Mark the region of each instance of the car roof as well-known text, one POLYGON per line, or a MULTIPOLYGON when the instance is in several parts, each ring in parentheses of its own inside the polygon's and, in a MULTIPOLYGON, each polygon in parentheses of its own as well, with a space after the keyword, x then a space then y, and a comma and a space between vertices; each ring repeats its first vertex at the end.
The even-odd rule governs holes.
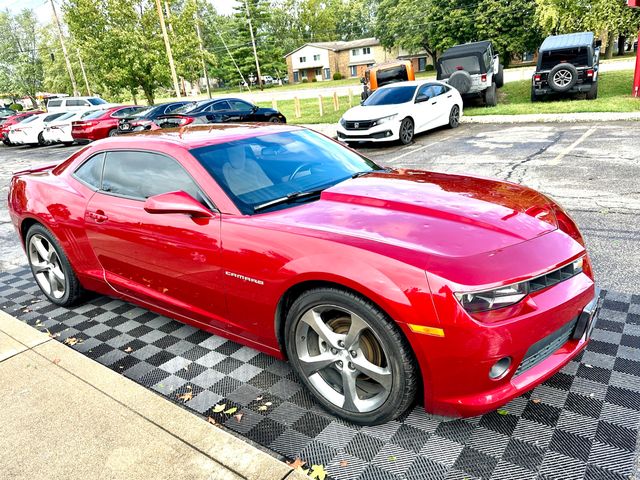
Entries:
POLYGON ((283 124, 262 123, 240 124, 225 123, 221 124, 196 125, 176 128, 141 132, 123 136, 110 137, 94 143, 107 144, 111 146, 141 148, 144 143, 150 142, 162 144, 170 143, 182 146, 188 149, 196 148, 268 134, 305 130, 303 127, 283 124))
POLYGON ((580 32, 578 33, 573 33, 547 37, 543 42, 539 50, 541 52, 551 50, 572 48, 592 45, 594 40, 594 32, 580 32))
POLYGON ((491 45, 491 41, 480 41, 478 42, 468 43, 451 47, 441 54, 440 58, 454 57, 458 57, 462 55, 474 53, 483 52, 491 45))
POLYGON ((430 83, 444 85, 448 84, 441 82, 434 79, 425 79, 409 81, 404 81, 387 84, 379 88, 378 90, 383 89, 406 86, 412 86, 414 87, 422 85, 426 83, 430 83))

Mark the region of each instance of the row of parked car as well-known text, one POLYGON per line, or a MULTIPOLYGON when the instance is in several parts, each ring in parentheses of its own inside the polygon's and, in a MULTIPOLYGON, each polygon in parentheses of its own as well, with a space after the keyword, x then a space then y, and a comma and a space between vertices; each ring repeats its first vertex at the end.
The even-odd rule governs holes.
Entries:
POLYGON ((232 122, 286 122, 286 117, 276 110, 268 108, 261 108, 246 101, 234 98, 224 98, 199 101, 177 101, 146 107, 130 105, 113 105, 98 97, 68 97, 49 100, 46 111, 36 110, 24 112, 0 111, 0 136, 3 143, 8 146, 19 145, 39 145, 84 143, 111 136, 141 131, 175 127, 193 124, 232 122))

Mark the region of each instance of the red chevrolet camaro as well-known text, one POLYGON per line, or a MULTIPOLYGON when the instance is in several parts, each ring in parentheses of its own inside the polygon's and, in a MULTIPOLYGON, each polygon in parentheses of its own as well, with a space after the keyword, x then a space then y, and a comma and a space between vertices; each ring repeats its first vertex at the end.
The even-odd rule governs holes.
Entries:
POLYGON ((102 140, 80 150, 60 164, 16 173, 10 185, 9 208, 37 283, 51 302, 67 307, 79 301, 86 290, 122 298, 289 361, 306 386, 329 411, 360 424, 379 424, 401 415, 422 391, 426 411, 453 416, 470 416, 492 410, 549 378, 587 345, 597 314, 599 298, 583 240, 573 221, 556 203, 536 191, 509 182, 415 170, 382 168, 361 155, 317 133, 299 127, 227 124, 184 128, 102 140))

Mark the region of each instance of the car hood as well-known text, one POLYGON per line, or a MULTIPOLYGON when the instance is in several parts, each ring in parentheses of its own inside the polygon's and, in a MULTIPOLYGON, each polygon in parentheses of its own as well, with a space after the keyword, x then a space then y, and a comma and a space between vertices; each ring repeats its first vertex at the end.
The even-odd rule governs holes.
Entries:
POLYGON ((340 236, 342 242, 347 236, 354 240, 350 243, 361 245, 363 240, 416 252, 447 257, 465 257, 502 249, 543 235, 557 229, 557 223, 548 199, 536 191, 511 183, 479 178, 411 170, 399 170, 389 173, 376 173, 342 182, 324 191, 318 201, 264 215, 262 220, 316 232, 321 236, 340 236))
POLYGON ((396 105, 385 105, 365 106, 359 105, 348 110, 343 116, 344 119, 348 121, 367 120, 373 120, 396 114, 401 109, 404 104, 398 104, 396 105))

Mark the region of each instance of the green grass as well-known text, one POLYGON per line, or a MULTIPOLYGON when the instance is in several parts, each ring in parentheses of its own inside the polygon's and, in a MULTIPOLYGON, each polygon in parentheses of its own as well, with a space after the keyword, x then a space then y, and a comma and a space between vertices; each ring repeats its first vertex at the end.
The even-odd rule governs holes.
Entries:
MULTIPOLYGON (((349 105, 348 96, 338 96, 339 104, 339 109, 334 112, 333 100, 333 96, 323 96, 322 101, 324 115, 320 117, 319 98, 300 99, 301 118, 296 118, 294 100, 277 100, 277 109, 287 117, 287 122, 294 124, 337 123, 344 112, 350 108, 349 105)), ((360 90, 353 88, 352 106, 358 105, 360 101, 360 90)), ((258 102, 258 105, 265 107, 272 107, 272 102, 258 102)))
POLYGON ((556 99, 551 99, 531 104, 530 95, 531 84, 530 80, 506 83, 503 88, 499 90, 498 107, 473 107, 465 108, 465 115, 511 115, 545 113, 609 112, 631 112, 640 111, 640 99, 632 98, 631 93, 633 81, 633 70, 600 73, 598 100, 576 99, 584 97, 556 99))

